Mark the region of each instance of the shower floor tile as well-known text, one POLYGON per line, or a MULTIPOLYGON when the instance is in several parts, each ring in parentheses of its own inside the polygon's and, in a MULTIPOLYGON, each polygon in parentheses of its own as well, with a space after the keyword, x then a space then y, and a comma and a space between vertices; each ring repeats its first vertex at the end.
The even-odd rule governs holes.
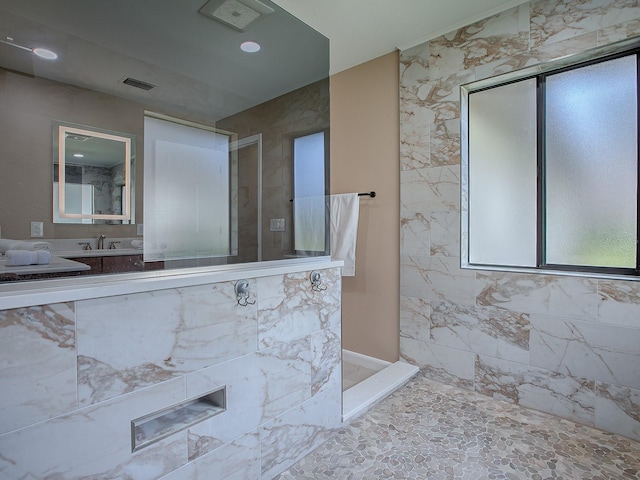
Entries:
POLYGON ((281 480, 362 479, 370 480, 395 479, 485 479, 506 480, 529 479, 574 479, 587 480, 640 479, 640 443, 621 436, 607 433, 546 414, 514 405, 471 392, 431 381, 419 374, 406 385, 339 430, 338 434, 276 478, 281 480))

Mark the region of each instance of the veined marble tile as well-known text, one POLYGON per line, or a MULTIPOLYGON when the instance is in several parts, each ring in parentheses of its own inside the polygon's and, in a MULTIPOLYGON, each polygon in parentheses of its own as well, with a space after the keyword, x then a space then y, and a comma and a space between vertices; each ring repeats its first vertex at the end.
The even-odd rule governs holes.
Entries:
POLYGON ((226 411, 215 416, 188 429, 188 457, 190 461, 200 457, 231 441, 244 433, 255 429, 262 423, 263 415, 263 407, 267 400, 266 393, 266 384, 270 372, 262 368, 261 360, 255 352, 187 375, 186 380, 187 398, 193 398, 201 396, 222 386, 226 386, 226 411))
POLYGON ((0 477, 10 479, 27 478, 76 480, 117 478, 143 480, 154 480, 186 463, 186 432, 182 431, 131 454, 131 421, 175 404, 185 399, 184 380, 176 379, 65 415, 7 434, 0 436, 0 477))
POLYGON ((265 348, 280 342, 286 342, 340 324, 341 316, 341 279, 339 269, 326 269, 321 271, 323 285, 328 289, 321 291, 312 290, 309 278, 310 272, 304 272, 279 276, 259 278, 257 283, 259 287, 258 310, 259 325, 258 332, 259 348, 265 348))
POLYGON ((536 65, 583 52, 597 46, 598 40, 597 32, 582 35, 558 42, 546 45, 546 44, 531 50, 507 57, 502 58, 475 68, 477 79, 482 79, 536 65))
POLYGON ((408 170, 424 169, 431 166, 430 151, 430 144, 431 140, 430 131, 433 116, 433 112, 429 108, 420 106, 415 104, 401 103, 400 150, 401 171, 408 170))
POLYGON ((585 34, 608 28, 622 23, 627 20, 640 18, 640 6, 636 0, 611 0, 596 2, 592 0, 540 0, 531 2, 530 6, 531 12, 531 47, 536 49, 539 45, 554 43, 585 34))
POLYGON ((306 402, 265 424, 260 430, 262 459, 262 478, 270 479, 284 470, 335 434, 336 430, 341 426, 341 406, 342 390, 341 385, 336 385, 332 388, 328 389, 312 398, 306 402))
POLYGON ((259 351, 257 355, 260 367, 266 378, 263 387, 262 422, 269 420, 303 402, 311 397, 312 383, 312 365, 310 337, 304 337, 287 343, 279 343, 272 347, 259 351))
POLYGON ((115 298, 106 298, 77 302, 79 400, 81 405, 88 405, 236 357, 256 350, 257 320, 256 305, 238 306, 232 281, 217 284, 130 295, 115 298))
POLYGON ((529 332, 530 326, 529 315, 499 308, 472 307, 446 302, 432 302, 431 325, 431 342, 437 344, 503 359, 525 363, 529 363, 529 332))
POLYGON ((634 329, 590 322, 537 315, 532 315, 530 347, 532 365, 571 375, 638 389, 640 388, 640 329, 634 329))
POLYGON ((621 434, 636 440, 640 440, 640 391, 598 382, 596 385, 596 397, 595 426, 607 431, 621 434))
POLYGON ((598 285, 599 294, 598 317, 598 322, 638 328, 640 328, 640 283, 629 281, 605 280, 599 280, 598 285))
POLYGON ((400 70, 400 84, 405 88, 415 92, 422 85, 429 80, 429 42, 401 51, 399 56, 400 70))
POLYGON ((460 214, 457 212, 447 212, 431 212, 430 217, 430 256, 460 257, 460 214))
POLYGON ((432 166, 456 165, 460 165, 461 161, 460 144, 460 119, 454 119, 442 122, 437 122, 431 125, 431 130, 430 134, 431 140, 431 151, 430 161, 432 166))
POLYGON ((604 45, 634 37, 640 35, 640 18, 636 18, 598 31, 598 45, 604 45))
POLYGON ((337 326, 312 334, 309 338, 310 343, 311 373, 311 396, 314 396, 328 388, 331 388, 341 384, 341 361, 342 357, 341 326, 337 326))
POLYGON ((260 446, 258 431, 254 431, 239 437, 233 441, 216 449, 209 453, 163 477, 159 480, 201 480, 205 479, 228 480, 259 480, 261 475, 260 468, 260 446))
POLYGON ((477 272, 477 304, 487 306, 497 306, 521 312, 576 318, 583 320, 596 321, 598 296, 597 291, 597 280, 583 277, 568 277, 545 275, 521 274, 505 272, 477 272))
POLYGON ((400 336, 400 358, 406 362, 418 366, 423 374, 428 378, 470 390, 474 389, 474 368, 476 355, 470 352, 431 343, 424 342, 400 336))
POLYGON ((431 108, 434 112, 434 117, 433 122, 439 123, 460 118, 460 93, 459 86, 471 82, 475 80, 475 70, 458 71, 447 76, 422 84, 415 92, 415 103, 431 108))
POLYGON ((400 336, 407 338, 426 342, 430 342, 430 323, 431 309, 430 302, 424 299, 400 295, 400 336))
POLYGON ((423 212, 434 210, 439 211, 458 211, 460 204, 460 170, 459 166, 448 165, 436 167, 401 171, 400 177, 401 183, 401 208, 406 211, 423 212))
POLYGON ((479 65, 528 50, 529 46, 529 5, 524 4, 467 26, 432 40, 430 44, 430 75, 432 80, 444 77, 462 71, 469 70, 479 65))
POLYGON ((428 256, 430 251, 430 216, 420 212, 401 212, 400 225, 400 249, 401 255, 412 256, 428 256))
POLYGON ((0 376, 2 380, 0 391, 0 434, 69 412, 77 408, 76 389, 76 354, 75 315, 73 302, 0 311, 0 376))
POLYGON ((464 270, 460 268, 460 259, 455 257, 433 257, 401 256, 400 294, 405 296, 422 298, 430 301, 445 300, 468 305, 475 305, 475 284, 476 272, 471 270, 464 270))
POLYGON ((584 378, 574 377, 514 362, 483 356, 478 356, 476 361, 475 376, 475 389, 479 392, 497 399, 503 400, 556 415, 581 423, 594 426, 595 402, 595 382, 584 378))

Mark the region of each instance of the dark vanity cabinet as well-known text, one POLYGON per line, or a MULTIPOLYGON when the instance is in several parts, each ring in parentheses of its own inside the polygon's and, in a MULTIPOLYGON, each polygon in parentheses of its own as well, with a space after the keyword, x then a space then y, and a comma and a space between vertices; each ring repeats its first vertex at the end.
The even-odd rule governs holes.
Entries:
POLYGON ((142 254, 139 255, 124 255, 89 257, 81 257, 73 258, 74 261, 80 262, 90 266, 90 270, 83 272, 84 275, 107 273, 122 273, 140 271, 160 270, 164 268, 164 262, 160 261, 144 263, 142 254))

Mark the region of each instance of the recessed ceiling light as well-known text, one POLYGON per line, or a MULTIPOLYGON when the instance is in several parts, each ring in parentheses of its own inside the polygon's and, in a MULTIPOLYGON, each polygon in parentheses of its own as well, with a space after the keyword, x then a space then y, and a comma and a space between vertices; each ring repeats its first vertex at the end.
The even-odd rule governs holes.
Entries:
POLYGON ((58 57, 56 53, 50 50, 38 47, 32 50, 35 55, 44 59, 53 60, 57 58, 58 57))
POLYGON ((84 156, 83 154, 77 153, 72 155, 75 157, 78 158, 83 158, 84 156))
POLYGON ((258 52, 261 48, 259 44, 255 42, 251 41, 244 41, 240 46, 241 50, 248 53, 253 53, 258 52))

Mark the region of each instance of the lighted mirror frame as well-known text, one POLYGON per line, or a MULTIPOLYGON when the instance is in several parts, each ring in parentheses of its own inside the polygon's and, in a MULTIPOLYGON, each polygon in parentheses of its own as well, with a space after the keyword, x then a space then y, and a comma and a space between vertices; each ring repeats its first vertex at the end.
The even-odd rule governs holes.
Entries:
POLYGON ((90 219, 103 220, 114 220, 131 221, 131 171, 132 149, 132 139, 125 136, 93 130, 86 129, 65 125, 59 125, 57 138, 58 142, 57 156, 58 166, 58 214, 60 218, 90 219), (125 180, 123 200, 123 214, 99 214, 65 213, 65 196, 66 146, 66 138, 67 134, 76 134, 100 138, 124 143, 125 149, 125 154, 123 159, 124 165, 124 176, 125 180))

